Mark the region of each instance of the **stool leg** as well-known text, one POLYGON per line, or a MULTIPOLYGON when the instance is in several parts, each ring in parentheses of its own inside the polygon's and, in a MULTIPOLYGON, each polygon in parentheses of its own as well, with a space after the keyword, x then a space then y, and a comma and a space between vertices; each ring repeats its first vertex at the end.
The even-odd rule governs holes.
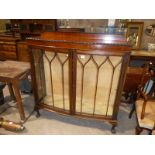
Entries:
POLYGON ((12 86, 12 84, 10 83, 8 83, 8 86, 11 98, 11 100, 12 98, 15 102, 16 100, 12 86))
POLYGON ((23 120, 24 122, 25 118, 25 115, 22 101, 21 96, 19 89, 19 84, 16 80, 13 84, 13 86, 15 94, 17 105, 18 110, 20 115, 21 120, 23 120))

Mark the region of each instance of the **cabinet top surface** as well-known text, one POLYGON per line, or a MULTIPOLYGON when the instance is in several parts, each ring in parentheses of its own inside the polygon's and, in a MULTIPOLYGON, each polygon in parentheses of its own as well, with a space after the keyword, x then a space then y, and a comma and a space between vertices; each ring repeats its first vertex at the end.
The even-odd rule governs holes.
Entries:
POLYGON ((39 37, 35 37, 27 38, 27 42, 29 46, 37 47, 45 49, 50 48, 65 48, 69 49, 88 50, 95 50, 121 52, 130 52, 130 47, 125 37, 118 35, 108 35, 102 34, 86 33, 68 32, 45 32, 39 37))
POLYGON ((46 32, 42 34, 41 37, 28 38, 28 40, 37 40, 53 42, 59 42, 72 43, 89 44, 110 44, 127 45, 128 47, 128 44, 125 37, 118 35, 108 35, 102 34, 86 33, 68 32, 46 32))

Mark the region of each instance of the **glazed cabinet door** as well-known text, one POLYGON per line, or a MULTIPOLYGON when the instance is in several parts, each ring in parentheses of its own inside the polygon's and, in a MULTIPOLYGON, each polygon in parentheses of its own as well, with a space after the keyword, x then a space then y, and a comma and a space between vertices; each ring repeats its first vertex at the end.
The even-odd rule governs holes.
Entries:
POLYGON ((92 54, 91 51, 86 52, 90 54, 83 54, 83 51, 77 51, 76 58, 76 64, 77 68, 76 69, 76 97, 75 110, 75 114, 80 115, 87 115, 93 117, 108 117, 106 116, 112 117, 114 109, 115 103, 117 97, 118 89, 119 82, 123 59, 123 57, 121 56, 103 55, 104 54, 100 55, 92 54))
MULTIPOLYGON (((79 50, 55 49, 50 49, 50 51, 45 51, 38 49, 33 49, 32 53, 33 57, 34 78, 35 97, 37 100, 36 102, 43 106, 45 108, 64 113, 75 115, 90 116, 88 117, 113 118, 114 110, 118 107, 117 103, 121 92, 118 88, 124 82, 120 78, 122 74, 121 72, 123 67, 123 55, 106 54, 106 52, 101 54, 94 54, 95 52, 90 51, 84 52, 79 50)), ((96 53, 100 53, 98 50, 96 53)))
POLYGON ((49 109, 61 112, 70 113, 70 99, 69 95, 70 87, 69 78, 70 55, 68 50, 54 49, 49 50, 51 51, 43 51, 39 49, 33 49, 32 54, 33 54, 34 68, 35 80, 34 78, 35 83, 36 83, 34 87, 37 87, 36 91, 38 92, 36 94, 37 102, 41 104, 49 109))

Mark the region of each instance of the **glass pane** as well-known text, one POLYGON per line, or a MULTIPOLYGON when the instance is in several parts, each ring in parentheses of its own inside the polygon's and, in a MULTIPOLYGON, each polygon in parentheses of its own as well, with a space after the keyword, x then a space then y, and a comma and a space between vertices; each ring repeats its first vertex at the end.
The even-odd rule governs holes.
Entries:
POLYGON ((69 58, 68 54, 57 53, 55 52, 49 51, 51 52, 46 51, 44 55, 44 63, 45 77, 46 93, 47 91, 46 96, 44 99, 44 103, 50 105, 54 107, 60 108, 65 110, 69 110, 69 61, 68 57, 69 58))
POLYGON ((76 112, 80 113, 84 113, 94 115, 99 115, 112 116, 115 100, 118 84, 120 75, 120 71, 122 62, 122 57, 118 56, 100 56, 82 55, 78 55, 77 65, 77 69, 76 94, 76 112))

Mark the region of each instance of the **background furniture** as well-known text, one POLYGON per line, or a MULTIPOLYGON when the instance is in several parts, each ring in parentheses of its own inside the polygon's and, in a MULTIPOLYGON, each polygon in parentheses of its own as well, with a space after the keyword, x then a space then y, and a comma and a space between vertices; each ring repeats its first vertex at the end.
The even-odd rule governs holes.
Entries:
POLYGON ((151 51, 143 50, 133 50, 131 53, 130 64, 128 65, 135 67, 140 67, 145 64, 149 64, 150 63, 155 64, 155 52, 151 51))
POLYGON ((7 60, 5 59, 14 60, 29 61, 29 55, 26 48, 26 43, 24 43, 25 38, 29 37, 40 36, 42 32, 55 31, 56 31, 57 27, 57 21, 54 19, 11 19, 10 21, 11 23, 6 25, 7 29, 7 32, 2 34, 0 34, 0 60, 7 60), (19 45, 18 42, 18 41, 20 41, 19 45), (19 53, 19 57, 18 55, 19 53))
POLYGON ((145 32, 148 36, 155 37, 155 24, 150 24, 152 25, 147 26, 145 30, 145 32))
POLYGON ((20 41, 17 43, 17 47, 18 59, 19 61, 30 62, 30 56, 28 46, 26 42, 27 41, 20 41))
POLYGON ((138 91, 137 98, 134 105, 132 110, 130 114, 130 119, 132 116, 132 114, 134 110, 135 110, 137 121, 136 134, 139 134, 145 129, 149 131, 149 134, 152 134, 153 130, 155 130, 155 100, 150 99, 147 97, 147 93, 145 93, 145 91, 144 86, 140 86, 142 87, 139 87, 138 91))
POLYGON ((146 84, 146 83, 151 77, 152 76, 150 72, 149 71, 149 67, 147 66, 143 66, 145 67, 128 67, 128 68, 125 80, 124 87, 123 89, 125 98, 128 99, 129 97, 129 99, 128 103, 133 104, 135 101, 136 96, 139 85, 143 85, 146 84))
POLYGON ((27 40, 29 47, 31 50, 31 63, 33 86, 36 104, 35 108, 37 111, 42 108, 51 111, 56 111, 64 114, 68 114, 81 117, 86 117, 104 120, 109 122, 113 125, 111 131, 115 132, 114 128, 117 124, 117 117, 123 84, 130 54, 130 49, 124 37, 119 36, 96 34, 77 33, 53 32, 49 33, 44 33, 38 38, 30 38, 27 40))
MULTIPOLYGON (((143 50, 138 50, 136 51, 132 51, 131 54, 129 66, 134 67, 141 67, 147 64, 149 64, 149 65, 153 72, 155 72, 155 52, 151 51, 143 50)), ((150 94, 152 94, 152 97, 155 97, 155 82, 154 82, 152 87, 150 91, 150 94)), ((153 75, 152 78, 153 81, 155 81, 155 75, 153 75)))
POLYGON ((8 59, 12 60, 16 60, 18 59, 17 50, 17 46, 16 48, 17 42, 21 39, 18 37, 14 37, 10 35, 0 35, 0 60, 4 60, 8 59))
POLYGON ((27 37, 34 36, 39 36, 42 32, 55 31, 56 31, 57 27, 57 23, 56 19, 11 19, 11 23, 10 28, 11 26, 11 32, 13 32, 13 34, 19 33, 21 37, 22 41, 23 40, 27 37))
POLYGON ((132 49, 140 49, 141 45, 142 35, 143 31, 143 27, 144 23, 142 22, 128 22, 126 23, 127 29, 126 37, 127 39, 130 43, 132 47, 132 49))
MULTIPOLYGON (((134 111, 135 111, 136 115, 137 123, 136 132, 134 133, 139 134, 141 133, 143 129, 145 129, 149 131, 149 134, 152 134, 152 130, 154 130, 155 128, 155 100, 149 98, 152 98, 152 93, 150 93, 152 90, 152 88, 149 88, 150 78, 151 80, 153 75, 154 77, 154 71, 152 70, 150 70, 150 66, 148 65, 147 67, 142 70, 142 68, 139 68, 135 67, 135 72, 132 71, 131 77, 132 78, 128 79, 128 73, 127 75, 125 84, 126 90, 128 85, 131 90, 137 90, 135 91, 134 92, 134 96, 132 101, 133 105, 132 109, 129 115, 129 118, 131 118, 134 111), (138 78, 137 76, 138 74, 138 78), (129 84, 126 84, 127 83, 129 84)), ((153 88, 153 85, 152 86, 153 88)))
POLYGON ((8 84, 11 95, 14 98, 15 95, 15 98, 17 106, 20 116, 21 120, 24 121, 25 119, 25 115, 24 110, 20 93, 19 87, 19 83, 21 79, 25 79, 30 73, 30 65, 28 63, 15 61, 11 61, 7 60, 0 63, 0 81, 8 84))

